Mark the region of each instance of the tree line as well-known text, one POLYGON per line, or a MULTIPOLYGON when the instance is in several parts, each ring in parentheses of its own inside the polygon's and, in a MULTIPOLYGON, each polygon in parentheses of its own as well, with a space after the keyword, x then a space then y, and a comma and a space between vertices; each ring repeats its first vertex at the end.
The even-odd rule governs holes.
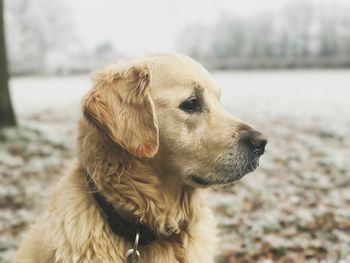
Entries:
POLYGON ((299 1, 288 5, 277 11, 266 12, 253 17, 240 17, 224 14, 215 23, 207 25, 203 24, 193 24, 184 29, 179 36, 179 49, 201 61, 211 68, 232 68, 239 67, 243 68, 266 67, 346 67, 350 66, 350 6, 332 5, 323 5, 308 1, 299 1))
POLYGON ((5 4, 5 8, 4 12, 6 24, 6 41, 8 48, 8 56, 9 70, 11 75, 50 74, 67 74, 83 72, 90 72, 98 66, 113 58, 122 56, 116 51, 111 43, 104 41, 92 48, 88 48, 80 39, 75 29, 74 16, 68 1, 26 0, 4 0, 5 4))

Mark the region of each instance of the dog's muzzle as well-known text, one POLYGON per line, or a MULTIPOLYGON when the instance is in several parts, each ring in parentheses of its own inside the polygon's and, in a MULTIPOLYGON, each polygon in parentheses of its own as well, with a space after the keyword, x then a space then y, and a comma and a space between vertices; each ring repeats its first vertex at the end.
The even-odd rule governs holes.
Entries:
POLYGON ((218 159, 215 165, 214 172, 217 176, 212 177, 195 173, 190 174, 191 182, 200 187, 206 187, 215 184, 227 184, 238 180, 248 173, 254 171, 257 167, 259 163, 259 157, 264 154, 267 143, 267 137, 260 132, 254 130, 250 130, 243 133, 237 143, 235 143, 231 151, 218 159))

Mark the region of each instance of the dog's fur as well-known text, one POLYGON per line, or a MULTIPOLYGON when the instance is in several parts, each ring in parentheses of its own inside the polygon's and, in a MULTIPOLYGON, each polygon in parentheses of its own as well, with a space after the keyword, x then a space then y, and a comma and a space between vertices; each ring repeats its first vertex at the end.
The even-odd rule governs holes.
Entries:
POLYGON ((232 117, 223 110, 219 102, 219 91, 213 84, 207 71, 190 58, 177 54, 166 54, 146 58, 132 62, 126 62, 107 67, 96 73, 93 79, 94 87, 83 99, 82 107, 83 115, 79 122, 77 143, 78 159, 72 170, 62 179, 53 194, 46 211, 31 229, 27 237, 16 256, 14 262, 114 262, 123 262, 125 252, 133 246, 121 237, 112 232, 104 217, 88 192, 86 180, 86 171, 90 174, 100 192, 117 208, 127 216, 131 216, 154 229, 160 236, 146 247, 139 247, 141 255, 139 262, 166 263, 175 262, 213 262, 215 251, 215 223, 213 215, 206 202, 204 186, 234 181, 257 167, 257 159, 249 155, 244 147, 239 144, 241 134, 253 128, 232 117), (196 96, 202 102, 197 112, 187 113, 178 106, 190 96, 196 96), (193 176, 204 179, 204 185, 195 180, 193 176))

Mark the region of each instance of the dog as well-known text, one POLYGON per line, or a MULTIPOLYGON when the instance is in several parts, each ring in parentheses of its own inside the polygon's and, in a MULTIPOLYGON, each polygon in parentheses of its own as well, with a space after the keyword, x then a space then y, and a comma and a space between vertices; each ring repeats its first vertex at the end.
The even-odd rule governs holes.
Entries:
POLYGON ((46 211, 31 228, 28 235, 16 255, 13 262, 136 262, 159 263, 186 262, 197 263, 214 262, 216 238, 216 226, 213 214, 206 202, 206 187, 230 183, 253 171, 258 165, 260 157, 264 152, 267 141, 266 137, 251 126, 227 113, 220 104, 220 91, 214 84, 209 73, 197 62, 182 54, 171 53, 158 55, 108 66, 96 72, 92 78, 94 86, 82 100, 82 115, 78 124, 77 147, 77 160, 70 171, 60 181, 53 193, 46 211))

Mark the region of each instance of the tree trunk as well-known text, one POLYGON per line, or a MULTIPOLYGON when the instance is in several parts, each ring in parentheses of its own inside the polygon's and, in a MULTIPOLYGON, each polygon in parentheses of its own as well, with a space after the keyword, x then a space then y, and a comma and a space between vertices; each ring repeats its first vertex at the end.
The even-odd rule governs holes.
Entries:
POLYGON ((6 56, 5 30, 4 25, 4 15, 3 0, 0 0, 0 127, 11 126, 16 126, 16 121, 13 109, 11 102, 9 91, 8 78, 7 61, 6 56))

